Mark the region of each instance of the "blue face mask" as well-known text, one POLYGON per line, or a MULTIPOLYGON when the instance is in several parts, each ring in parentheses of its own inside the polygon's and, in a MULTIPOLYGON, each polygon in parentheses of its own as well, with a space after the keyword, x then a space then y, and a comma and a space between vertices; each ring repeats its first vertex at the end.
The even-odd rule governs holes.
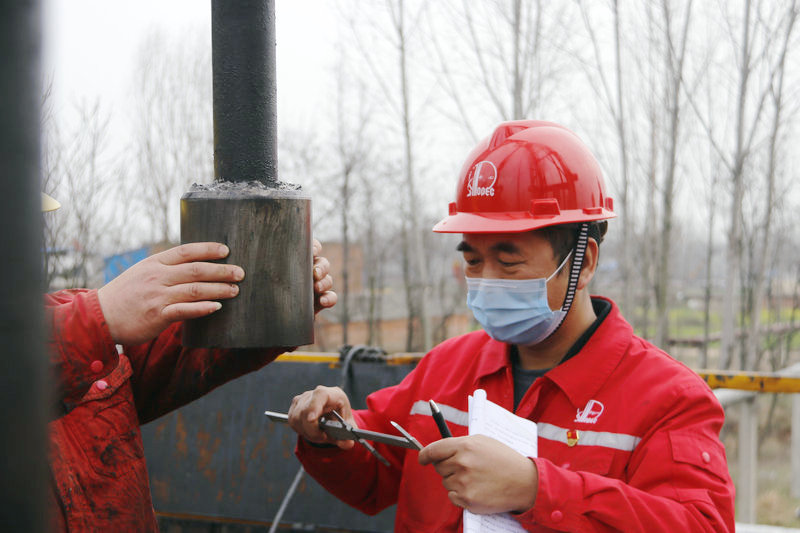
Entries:
POLYGON ((554 311, 550 309, 547 296, 547 282, 551 279, 564 267, 572 253, 570 252, 553 274, 546 278, 520 280, 506 279, 466 278, 468 290, 467 304, 480 324, 490 337, 501 342, 526 346, 537 344, 553 333, 561 323, 567 311, 561 309, 554 311))

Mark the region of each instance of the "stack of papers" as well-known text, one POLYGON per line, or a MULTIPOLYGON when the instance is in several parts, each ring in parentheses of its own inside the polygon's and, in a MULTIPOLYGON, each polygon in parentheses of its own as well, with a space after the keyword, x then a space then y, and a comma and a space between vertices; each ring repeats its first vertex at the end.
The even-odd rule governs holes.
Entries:
MULTIPOLYGON (((537 457, 537 428, 535 422, 516 416, 511 412, 488 400, 484 390, 478 388, 469 399, 469 435, 482 434, 495 439, 512 448, 526 457, 537 457)), ((524 532, 525 530, 507 513, 488 515, 480 515, 464 510, 463 523, 463 533, 510 532, 524 532)))

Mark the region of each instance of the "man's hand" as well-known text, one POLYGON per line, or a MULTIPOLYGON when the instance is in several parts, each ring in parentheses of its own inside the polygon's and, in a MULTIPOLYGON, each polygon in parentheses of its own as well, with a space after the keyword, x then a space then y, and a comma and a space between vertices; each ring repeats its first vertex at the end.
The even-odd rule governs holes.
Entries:
MULTIPOLYGON (((224 244, 206 242, 184 244, 146 258, 125 271, 98 291, 98 298, 113 340, 119 344, 137 344, 149 341, 158 335, 173 322, 206 316, 220 309, 222 304, 213 300, 230 299, 239 293, 237 282, 244 280, 245 272, 240 266, 207 262, 222 259, 228 255, 229 249, 224 244)), ((330 264, 326 258, 319 256, 322 245, 314 238, 314 278, 315 312, 334 306, 338 298, 337 294, 331 290, 334 282, 329 274, 330 264)))
POLYGON ((288 413, 289 425, 301 436, 310 442, 319 443, 332 443, 342 449, 351 449, 356 441, 350 440, 335 440, 328 437, 319 427, 319 417, 335 409, 349 425, 357 427, 353 417, 349 400, 343 390, 337 387, 317 386, 314 390, 306 392, 294 397, 288 413))
POLYGON ((205 242, 184 244, 151 256, 130 267, 98 291, 98 298, 112 337, 117 344, 139 344, 153 339, 173 322, 209 315, 221 308, 221 304, 213 300, 233 298, 239 291, 238 282, 244 279, 245 272, 240 266, 205 262, 221 259, 229 255, 228 247, 222 244, 205 242))
POLYGON ((313 271, 315 300, 314 304, 315 314, 323 309, 333 307, 336 303, 338 299, 338 295, 332 291, 333 283, 332 277, 329 275, 330 265, 329 261, 324 257, 320 256, 322 245, 314 238, 313 243, 314 266, 313 271))
POLYGON ((481 435, 447 438, 432 443, 420 451, 418 459, 421 465, 432 464, 443 479, 443 484, 452 503, 477 514, 490 514, 509 511, 522 512, 533 507, 538 487, 538 473, 533 461, 494 439, 481 435))

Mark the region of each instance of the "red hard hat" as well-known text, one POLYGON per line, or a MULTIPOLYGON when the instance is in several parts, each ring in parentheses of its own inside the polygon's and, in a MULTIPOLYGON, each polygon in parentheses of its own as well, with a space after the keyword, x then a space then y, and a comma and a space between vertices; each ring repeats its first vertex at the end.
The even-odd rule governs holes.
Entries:
POLYGON ((470 153, 461 171, 457 187, 456 201, 449 204, 449 215, 434 226, 433 231, 445 233, 510 233, 527 231, 554 225, 602 220, 615 217, 612 199, 607 196, 599 164, 589 150, 573 132, 557 124, 543 121, 522 120, 502 123, 470 153))

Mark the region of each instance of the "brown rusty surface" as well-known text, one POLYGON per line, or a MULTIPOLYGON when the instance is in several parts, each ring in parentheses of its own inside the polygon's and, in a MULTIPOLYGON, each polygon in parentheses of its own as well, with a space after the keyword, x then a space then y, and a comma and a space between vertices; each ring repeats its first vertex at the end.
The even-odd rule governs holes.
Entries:
MULTIPOLYGON (((186 440, 187 436, 187 432, 182 414, 180 411, 175 414, 175 431, 176 435, 175 444, 175 448, 179 455, 185 457, 188 452, 188 448, 186 440)), ((162 430, 158 433, 163 433, 163 428, 162 430)))
MULTIPOLYGON (((294 396, 319 384, 339 385, 344 377, 336 353, 333 360, 307 363, 277 362, 215 390, 181 409, 142 427, 148 469, 152 480, 158 481, 153 490, 153 503, 160 516, 183 516, 188 522, 215 521, 224 516, 242 523, 249 521, 269 523, 275 515, 300 466, 294 454, 297 436, 288 426, 271 422, 264 414, 265 410, 286 412, 294 396)), ((337 530, 388 532, 392 530, 394 508, 390 508, 373 517, 366 516, 334 498, 311 479, 303 479, 286 510, 284 522, 337 530)), ((351 383, 347 388, 356 408, 364 407, 364 397, 373 390, 399 382, 414 366, 371 362, 352 362, 351 383)))

